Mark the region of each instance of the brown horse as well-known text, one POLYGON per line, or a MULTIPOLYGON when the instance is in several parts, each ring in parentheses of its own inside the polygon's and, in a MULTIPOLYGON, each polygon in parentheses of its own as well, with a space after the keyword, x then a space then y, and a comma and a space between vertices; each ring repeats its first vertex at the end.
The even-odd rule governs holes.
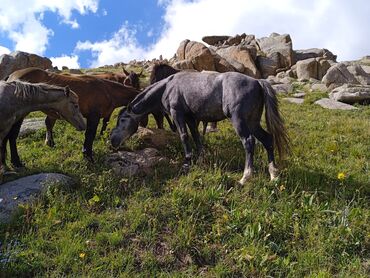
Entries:
POLYGON ((96 73, 89 73, 89 75, 100 78, 118 82, 123 84, 127 86, 131 86, 139 90, 140 88, 140 78, 143 72, 143 70, 138 74, 131 70, 130 72, 129 72, 123 68, 122 67, 123 73, 104 72, 96 73))
POLYGON ((63 88, 46 84, 32 84, 19 81, 7 82, 1 81, 0 84, 0 166, 0 183, 2 182, 5 165, 5 152, 6 148, 4 141, 13 125, 15 123, 21 120, 28 114, 33 111, 48 111, 61 116, 69 122, 78 130, 84 130, 86 125, 82 115, 79 110, 78 101, 78 96, 67 87, 63 88))
MULTIPOLYGON (((92 148, 100 118, 109 118, 115 108, 127 105, 140 91, 134 88, 125 86, 117 82, 111 81, 90 76, 83 76, 85 77, 63 75, 45 71, 38 68, 26 68, 28 69, 19 70, 13 73, 9 77, 9 81, 18 79, 34 83, 43 82, 60 86, 68 86, 79 96, 79 104, 82 115, 87 119, 87 128, 85 134, 85 139, 83 147, 83 154, 91 161, 93 161, 93 155, 92 148)), ((45 121, 47 129, 46 140, 46 144, 50 146, 54 146, 52 130, 57 118, 48 115, 45 121)), ((19 122, 12 131, 17 134, 17 130, 20 126, 19 122)))

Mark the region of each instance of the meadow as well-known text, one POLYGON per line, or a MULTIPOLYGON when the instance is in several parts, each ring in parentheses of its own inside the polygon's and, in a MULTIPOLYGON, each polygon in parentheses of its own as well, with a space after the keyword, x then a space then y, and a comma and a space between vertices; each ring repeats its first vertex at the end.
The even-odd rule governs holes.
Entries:
MULTIPOLYGON (((187 175, 179 174, 181 164, 171 163, 183 160, 183 151, 179 140, 159 151, 172 160, 156 166, 150 175, 132 178, 118 178, 104 162, 105 156, 112 151, 109 145, 109 132, 97 137, 94 144, 96 163, 91 165, 83 159, 81 152, 83 136, 66 123, 58 122, 55 128, 56 147, 52 149, 44 145, 44 129, 19 140, 19 153, 28 168, 12 178, 43 172, 60 172, 74 177, 77 182, 72 187, 53 186, 31 206, 23 206, 10 224, 0 225, 0 277, 49 276, 124 277, 128 276, 163 277, 370 277, 370 212, 369 208, 370 176, 370 106, 361 106, 355 111, 326 110, 312 103, 325 94, 314 92, 306 95, 303 105, 291 104, 281 100, 280 105, 291 140, 292 153, 283 160, 278 160, 278 166, 282 169, 279 181, 269 182, 266 154, 261 144, 257 144, 255 159, 255 175, 245 186, 238 185, 244 165, 244 150, 229 121, 219 123, 220 132, 208 134, 204 138, 206 147, 204 156, 192 167, 187 175)), ((143 145, 132 139, 125 148, 137 149, 143 145)), ((108 128, 113 129, 118 110, 116 110, 108 128)), ((149 126, 156 127, 152 118, 149 126)), ((35 112, 32 117, 43 115, 35 112)))

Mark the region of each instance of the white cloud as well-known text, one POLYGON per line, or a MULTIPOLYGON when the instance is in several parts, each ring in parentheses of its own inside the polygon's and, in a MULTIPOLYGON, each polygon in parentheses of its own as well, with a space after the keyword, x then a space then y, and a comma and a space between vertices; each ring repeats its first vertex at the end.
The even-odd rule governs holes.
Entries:
POLYGON ((9 49, 5 47, 0 45, 0 56, 4 54, 9 54, 10 52, 10 50, 9 49))
POLYGON ((52 61, 52 65, 55 66, 56 66, 60 69, 62 69, 63 66, 67 66, 67 67, 72 69, 76 69, 80 68, 80 65, 78 61, 78 56, 76 55, 69 56, 65 55, 63 55, 59 57, 51 57, 50 60, 52 61))
POLYGON ((15 50, 18 50, 30 52, 43 55, 47 45, 49 37, 53 35, 53 31, 44 26, 41 21, 44 12, 49 11, 54 12, 61 16, 61 22, 69 25, 73 28, 78 28, 78 22, 74 19, 72 19, 72 11, 76 10, 81 14, 85 14, 90 11, 96 13, 99 0, 66 0, 62 1, 58 0, 2 0, 0 7, 0 32, 6 33, 16 44, 15 50))
POLYGON ((109 39, 101 42, 79 42, 76 49, 91 50, 95 59, 93 66, 115 63, 121 61, 126 62, 131 59, 150 59, 161 56, 171 58, 182 40, 187 39, 201 41, 202 36, 211 35, 232 35, 244 33, 253 34, 257 37, 268 36, 271 32, 286 33, 291 35, 294 49, 300 49, 316 47, 321 48, 327 48, 338 55, 338 60, 344 60, 357 59, 370 53, 370 38, 368 34, 370 7, 370 2, 365 0, 352 1, 342 0, 303 0, 299 1, 289 0, 199 0, 195 1, 183 0, 158 0, 157 3, 165 8, 164 28, 157 42, 152 45, 144 47, 139 45, 135 39, 135 31, 130 30, 128 23, 109 39))
POLYGON ((79 41, 76 46, 76 51, 91 51, 93 56, 95 59, 90 66, 96 67, 109 64, 113 64, 117 62, 128 61, 144 57, 147 52, 146 49, 140 46, 139 45, 135 37, 136 33, 136 29, 130 29, 127 22, 118 30, 118 32, 114 33, 111 39, 93 43, 89 41, 81 42, 79 41))

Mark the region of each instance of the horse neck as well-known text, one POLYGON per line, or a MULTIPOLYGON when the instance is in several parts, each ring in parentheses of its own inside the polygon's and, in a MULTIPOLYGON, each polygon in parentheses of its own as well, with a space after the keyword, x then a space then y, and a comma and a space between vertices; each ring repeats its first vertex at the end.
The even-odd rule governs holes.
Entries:
POLYGON ((115 107, 125 106, 135 98, 140 92, 141 91, 136 90, 136 89, 111 82, 109 82, 110 88, 106 90, 112 99, 115 107))
POLYGON ((150 89, 146 92, 144 92, 137 98, 132 103, 132 107, 135 107, 135 113, 139 116, 141 116, 152 112, 156 110, 160 107, 161 103, 162 96, 164 92, 164 84, 160 84, 154 83, 156 84, 151 85, 150 89))

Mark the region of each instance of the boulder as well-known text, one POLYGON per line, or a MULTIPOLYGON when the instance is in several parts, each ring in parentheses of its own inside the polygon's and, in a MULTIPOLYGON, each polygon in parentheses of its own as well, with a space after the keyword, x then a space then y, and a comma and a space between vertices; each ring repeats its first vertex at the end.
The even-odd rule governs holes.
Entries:
POLYGON ((339 63, 334 65, 333 65, 322 78, 322 82, 329 88, 334 88, 342 85, 347 83, 352 84, 360 84, 360 83, 352 73, 348 70, 346 65, 343 63, 339 63))
POLYGON ((217 45, 224 42, 230 38, 232 37, 228 36, 218 36, 214 35, 216 36, 204 36, 202 39, 202 41, 210 45, 217 45))
POLYGON ((269 57, 261 56, 257 56, 257 67, 259 70, 262 77, 262 78, 266 78, 271 75, 275 75, 280 64, 279 53, 274 53, 274 55, 272 55, 269 57))
POLYGON ((298 50, 294 50, 294 58, 295 62, 312 58, 316 58, 320 57, 324 58, 328 60, 336 61, 337 56, 335 55, 327 49, 312 48, 310 49, 298 50))
POLYGON ((147 148, 145 149, 132 152, 122 151, 108 155, 106 159, 106 163, 113 171, 117 175, 123 177, 130 177, 140 175, 149 174, 154 166, 162 162, 168 161, 168 159, 160 156, 158 150, 151 148, 147 148))
POLYGON ((347 66, 348 71, 355 77, 360 84, 365 85, 370 85, 370 74, 366 72, 362 66, 358 65, 349 65, 351 66, 347 66))
POLYGON ((328 109, 341 110, 354 110, 359 109, 351 105, 347 104, 331 99, 327 98, 323 98, 323 99, 318 100, 314 103, 324 108, 328 109))
POLYGON ((135 140, 139 141, 141 146, 144 147, 152 147, 157 149, 161 149, 166 147, 169 144, 178 140, 178 134, 164 129, 153 129, 149 128, 139 127, 137 132, 132 136, 132 139, 135 140))
POLYGON ((291 103, 298 104, 303 104, 304 100, 305 99, 300 98, 296 98, 292 97, 294 98, 283 98, 284 101, 287 101, 291 103))
POLYGON ((31 203, 35 197, 39 196, 41 193, 46 191, 50 186, 59 185, 73 185, 74 183, 73 179, 67 176, 61 174, 53 173, 42 173, 38 174, 29 176, 5 183, 0 186, 0 222, 6 223, 10 221, 13 214, 17 209, 19 205, 31 203))
POLYGON ((194 69, 194 67, 191 61, 189 60, 181 60, 179 61, 178 61, 172 64, 172 66, 176 69, 183 70, 190 69, 194 69))
POLYGON ((220 48, 216 50, 216 53, 223 58, 239 72, 240 72, 255 78, 259 78, 260 74, 255 64, 251 55, 247 49, 239 47, 240 46, 231 46, 224 48, 220 48))
POLYGON ((23 121, 19 134, 20 139, 21 138, 33 133, 45 127, 45 118, 28 118, 23 121))
POLYGON ((180 45, 177 51, 177 55, 179 58, 179 60, 189 60, 193 64, 193 68, 199 71, 206 70, 215 70, 214 57, 209 49, 202 43, 193 41, 185 40, 180 45))
POLYGON ((235 71, 244 72, 244 66, 238 62, 234 61, 231 62, 233 63, 230 63, 225 59, 217 55, 215 58, 215 67, 217 72, 226 72, 235 71))
POLYGON ((52 63, 50 59, 33 54, 28 53, 19 51, 17 51, 9 54, 5 54, 0 56, 0 79, 4 79, 13 72, 17 70, 26 68, 31 67, 37 67, 43 69, 52 69, 52 63))
POLYGON ((289 34, 280 35, 273 32, 269 37, 265 37, 263 38, 257 39, 257 42, 261 51, 265 53, 267 57, 271 57, 275 53, 280 53, 281 55, 280 64, 279 62, 278 68, 282 68, 289 69, 293 64, 294 59, 292 46, 292 42, 289 34))
POLYGON ((314 58, 312 58, 308 59, 299 61, 296 63, 297 77, 300 80, 308 80, 311 78, 316 78, 317 80, 318 74, 318 69, 319 65, 318 61, 314 58))
POLYGON ((345 84, 332 90, 329 94, 330 99, 350 104, 357 103, 370 103, 370 86, 366 85, 357 85, 345 84))
POLYGON ((289 93, 293 91, 293 86, 292 84, 284 83, 286 84, 281 83, 283 84, 275 84, 271 86, 275 89, 275 91, 278 93, 289 93))
POLYGON ((328 89, 325 84, 319 83, 315 83, 317 84, 313 84, 311 87, 311 91, 316 91, 327 92, 328 90, 328 89))
POLYGON ((69 73, 74 74, 83 74, 83 72, 81 70, 77 69, 69 69, 69 73))

